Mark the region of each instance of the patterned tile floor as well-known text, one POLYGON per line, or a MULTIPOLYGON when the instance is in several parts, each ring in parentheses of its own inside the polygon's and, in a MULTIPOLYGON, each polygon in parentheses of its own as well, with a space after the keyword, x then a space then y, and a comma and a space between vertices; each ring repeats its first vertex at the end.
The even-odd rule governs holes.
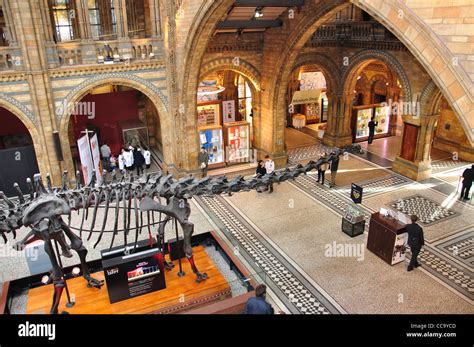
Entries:
POLYGON ((460 160, 439 160, 435 161, 432 161, 431 165, 432 167, 432 174, 438 173, 458 168, 469 164, 470 163, 460 160))
POLYGON ((415 195, 394 201, 388 205, 389 206, 408 215, 417 215, 421 224, 425 226, 429 226, 447 219, 448 218, 452 218, 460 215, 458 212, 445 208, 436 202, 420 195, 415 195))
POLYGON ((474 265, 474 226, 461 232, 456 233, 450 237, 444 238, 442 240, 435 243, 435 247, 439 249, 447 254, 451 254, 451 256, 463 264, 469 267, 471 271, 473 271, 474 265))
MULTIPOLYGON (((473 292, 474 288, 474 275, 472 271, 452 260, 442 252, 451 252, 444 249, 436 249, 427 244, 424 249, 420 254, 420 260, 423 264, 425 269, 442 282, 455 290, 463 296, 473 300, 474 296, 473 292)), ((318 185, 312 175, 299 177, 289 183, 304 191, 314 199, 330 208, 342 216, 345 212, 347 204, 351 200, 347 197, 342 195, 340 191, 335 191, 318 185)), ((375 212, 363 205, 361 206, 365 213, 365 221, 366 219, 365 231, 369 232, 369 223, 370 215, 375 212)), ((398 183, 393 181, 395 185, 398 183)))
POLYGON ((243 255, 257 273, 263 270, 267 277, 267 284, 293 313, 310 314, 336 314, 341 312, 331 303, 332 299, 327 294, 323 294, 316 288, 281 254, 270 244, 248 223, 242 217, 223 197, 218 196, 214 197, 203 196, 196 199, 199 204, 219 228, 235 245, 234 250, 238 249, 238 254, 243 255))

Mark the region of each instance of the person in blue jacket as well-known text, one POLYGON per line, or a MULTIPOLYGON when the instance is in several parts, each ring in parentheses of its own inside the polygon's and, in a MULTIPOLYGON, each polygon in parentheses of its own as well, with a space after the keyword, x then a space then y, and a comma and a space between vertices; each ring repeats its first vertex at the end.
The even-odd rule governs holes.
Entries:
POLYGON ((274 310, 272 306, 265 300, 266 294, 266 286, 263 284, 261 284, 256 287, 255 292, 256 297, 252 297, 247 301, 244 313, 247 314, 274 314, 274 310))

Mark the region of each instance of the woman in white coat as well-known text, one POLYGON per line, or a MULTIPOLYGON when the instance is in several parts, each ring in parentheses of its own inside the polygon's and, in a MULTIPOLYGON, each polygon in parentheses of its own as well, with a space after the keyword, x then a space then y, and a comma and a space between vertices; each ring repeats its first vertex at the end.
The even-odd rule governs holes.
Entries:
POLYGON ((118 166, 121 173, 123 174, 125 169, 124 151, 123 147, 121 150, 121 152, 118 157, 118 166))
POLYGON ((151 154, 148 148, 146 147, 144 147, 143 155, 145 160, 146 169, 149 169, 151 165, 151 154))

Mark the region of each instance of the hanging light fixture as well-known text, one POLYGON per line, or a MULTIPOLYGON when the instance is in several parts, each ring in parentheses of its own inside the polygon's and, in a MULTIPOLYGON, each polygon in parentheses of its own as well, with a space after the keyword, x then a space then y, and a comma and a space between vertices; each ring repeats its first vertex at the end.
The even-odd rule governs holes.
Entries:
POLYGON ((259 18, 263 17, 263 8, 261 7, 256 7, 255 11, 254 18, 259 18))

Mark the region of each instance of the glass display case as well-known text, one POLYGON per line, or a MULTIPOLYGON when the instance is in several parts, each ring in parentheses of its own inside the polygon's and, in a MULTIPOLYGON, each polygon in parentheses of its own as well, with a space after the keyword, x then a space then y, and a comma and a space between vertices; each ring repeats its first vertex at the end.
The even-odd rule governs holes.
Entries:
POLYGON ((197 106, 198 120, 198 127, 212 126, 216 126, 220 125, 220 102, 214 103, 210 103, 202 104, 197 106))
POLYGON ((130 144, 135 147, 138 146, 144 147, 143 146, 149 147, 149 143, 148 130, 145 124, 138 120, 126 120, 128 121, 123 121, 118 124, 122 132, 123 140, 123 145, 130 144))
POLYGON ((375 135, 380 134, 387 134, 389 131, 390 116, 389 113, 390 107, 388 106, 383 107, 379 106, 375 108, 375 121, 379 123, 378 124, 375 128, 375 135))
POLYGON ((250 158, 250 124, 247 122, 237 122, 235 123, 230 123, 225 125, 226 143, 226 161, 230 163, 240 162, 248 162, 250 158))
POLYGON ((369 108, 363 109, 359 109, 357 110, 356 129, 356 139, 364 137, 368 137, 369 133, 368 123, 369 123, 373 114, 373 108, 371 107, 369 108))
POLYGON ((220 164, 224 165, 224 151, 223 140, 222 127, 219 126, 215 127, 207 127, 199 129, 200 147, 204 147, 207 151, 209 155, 209 166, 217 166, 220 164))

